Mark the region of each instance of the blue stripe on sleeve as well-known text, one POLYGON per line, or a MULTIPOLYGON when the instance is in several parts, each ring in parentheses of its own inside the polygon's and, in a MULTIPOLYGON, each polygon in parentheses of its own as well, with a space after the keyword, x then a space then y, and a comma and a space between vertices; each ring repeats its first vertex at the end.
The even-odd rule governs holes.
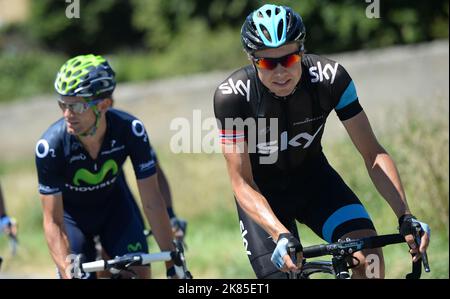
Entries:
POLYGON ((356 100, 357 99, 357 95, 354 83, 355 82, 351 81, 342 95, 338 104, 335 108, 337 110, 341 109, 345 107, 356 100))

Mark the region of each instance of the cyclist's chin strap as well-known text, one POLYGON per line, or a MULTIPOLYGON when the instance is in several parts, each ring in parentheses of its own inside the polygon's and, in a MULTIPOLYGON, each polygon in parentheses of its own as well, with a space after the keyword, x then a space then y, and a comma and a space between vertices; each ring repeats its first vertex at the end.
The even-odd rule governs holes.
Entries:
POLYGON ((92 136, 96 133, 99 126, 101 115, 100 110, 99 112, 97 108, 95 105, 92 109, 95 115, 96 119, 94 123, 91 127, 90 129, 89 129, 85 132, 79 135, 82 137, 91 136, 92 136))

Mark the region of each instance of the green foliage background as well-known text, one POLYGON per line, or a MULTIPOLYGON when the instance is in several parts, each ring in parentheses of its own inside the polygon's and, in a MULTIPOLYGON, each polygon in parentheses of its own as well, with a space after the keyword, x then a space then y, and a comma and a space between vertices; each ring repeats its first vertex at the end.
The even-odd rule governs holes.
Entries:
MULTIPOLYGON (((222 69, 227 70, 246 64, 246 57, 241 48, 239 33, 244 17, 254 9, 267 2, 252 0, 81 0, 80 19, 67 19, 65 15, 66 1, 40 0, 31 2, 30 15, 27 22, 0 27, 0 102, 29 98, 42 93, 53 94, 53 79, 60 65, 70 56, 90 52, 104 55, 108 58, 116 71, 119 82, 147 80, 222 69)), ((191 270, 196 278, 250 278, 254 276, 244 252, 234 205, 222 155, 173 155, 161 144, 154 144, 167 175, 176 185, 173 191, 177 209, 189 222, 187 241, 189 248, 187 255, 191 270)), ((307 29, 306 50, 320 54, 354 50, 380 48, 393 45, 419 43, 448 37, 449 3, 445 0, 420 1, 416 0, 380 1, 380 19, 368 19, 365 13, 369 4, 362 0, 344 0, 339 2, 328 0, 288 0, 271 2, 291 6, 302 15, 307 29)), ((429 253, 432 272, 424 277, 449 278, 448 172, 448 103, 431 119, 423 118, 417 109, 399 113, 408 117, 399 121, 398 130, 381 134, 380 140, 397 163, 410 204, 417 215, 432 226, 432 241, 429 253)), ((20 245, 18 256, 10 259, 7 239, 0 236, 0 255, 5 258, 2 272, 38 273, 54 278, 54 268, 42 231, 42 214, 37 193, 32 186, 36 185, 34 162, 31 158, 8 162, 0 159, 0 174, 8 208, 19 221, 20 245)), ((380 233, 394 233, 396 220, 388 205, 384 203, 370 181, 362 161, 354 162, 358 155, 348 139, 324 142, 324 149, 331 163, 365 204, 380 233)), ((394 246, 385 249, 388 278, 400 278, 410 270, 409 257, 404 247, 394 246)), ((323 242, 302 225, 301 234, 305 246, 323 242)), ((164 270, 155 264, 155 276, 163 277, 164 270)), ((128 177, 134 177, 128 165, 128 177)))
MULTIPOLYGON (((96 53, 105 55, 111 60, 120 81, 144 80, 221 69, 231 69, 241 65, 247 60, 241 49, 239 34, 240 28, 246 16, 253 10, 268 2, 252 0, 151 0, 100 0, 80 1, 80 18, 68 19, 65 14, 68 4, 63 1, 41 0, 31 1, 30 16, 24 23, 0 27, 0 101, 7 101, 40 93, 51 93, 53 80, 59 66, 70 56, 87 53, 96 53)), ((444 0, 421 1, 415 0, 377 1, 380 5, 380 18, 366 18, 366 11, 370 3, 360 0, 331 1, 327 0, 286 0, 271 2, 290 6, 302 15, 307 29, 306 49, 319 54, 361 49, 370 49, 399 44, 410 44, 448 37, 449 3, 444 0)))

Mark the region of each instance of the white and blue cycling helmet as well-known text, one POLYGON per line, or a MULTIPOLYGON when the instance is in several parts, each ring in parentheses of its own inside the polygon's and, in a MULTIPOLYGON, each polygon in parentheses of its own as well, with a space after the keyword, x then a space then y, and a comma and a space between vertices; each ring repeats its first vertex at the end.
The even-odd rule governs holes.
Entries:
POLYGON ((256 51, 269 48, 276 48, 288 43, 294 42, 298 42, 300 46, 300 50, 303 50, 303 45, 306 35, 306 31, 301 17, 289 7, 266 4, 248 15, 241 29, 241 41, 247 53, 252 54, 256 51))

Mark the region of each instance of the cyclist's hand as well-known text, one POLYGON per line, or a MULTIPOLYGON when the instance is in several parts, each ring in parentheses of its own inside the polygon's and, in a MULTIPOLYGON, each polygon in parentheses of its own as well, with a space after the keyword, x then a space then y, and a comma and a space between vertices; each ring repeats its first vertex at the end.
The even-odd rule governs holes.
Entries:
POLYGON ((15 219, 6 215, 5 215, 0 218, 0 232, 2 232, 11 237, 15 237, 17 233, 17 227, 15 219))
POLYGON ((418 221, 413 215, 405 215, 399 218, 399 230, 401 235, 403 235, 410 248, 410 252, 413 256, 413 262, 417 261, 421 258, 421 254, 425 253, 428 247, 430 239, 431 231, 429 225, 423 222, 418 221), (421 244, 419 248, 417 248, 417 244, 421 244))
POLYGON ((170 220, 172 228, 172 230, 176 239, 180 241, 183 241, 184 237, 185 237, 187 225, 187 221, 184 220, 176 217, 172 217, 170 220))
POLYGON ((289 272, 287 271, 298 272, 301 268, 303 258, 303 254, 302 252, 303 248, 299 240, 296 239, 292 234, 288 233, 283 233, 279 235, 276 247, 272 255, 271 260, 274 265, 283 272, 289 272), (290 252, 295 253, 295 257, 296 261, 293 261, 291 257, 290 252))

